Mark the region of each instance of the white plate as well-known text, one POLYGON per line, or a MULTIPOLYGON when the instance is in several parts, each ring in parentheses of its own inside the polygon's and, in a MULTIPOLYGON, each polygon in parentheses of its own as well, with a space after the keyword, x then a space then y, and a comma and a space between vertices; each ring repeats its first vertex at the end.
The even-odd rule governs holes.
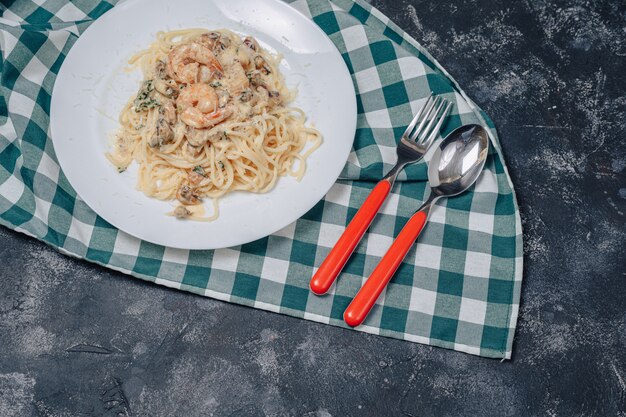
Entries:
MULTIPOLYGON (((271 234, 289 225, 309 210, 326 194, 341 172, 350 152, 356 128, 356 102, 351 77, 339 52, 321 29, 305 16, 278 0, 185 0, 173 2, 166 0, 134 0, 115 7, 90 26, 71 49, 56 80, 51 105, 51 135, 58 160, 64 173, 81 198, 99 215, 118 228, 139 238, 165 246, 189 249, 214 249, 247 243, 271 234), (112 135, 118 127, 117 117, 125 102, 138 90, 140 72, 128 73, 123 71, 130 56, 150 45, 158 31, 194 27, 212 29, 225 28, 257 38, 263 46, 284 56, 281 68, 289 87, 296 87, 299 91, 295 104, 306 112, 309 123, 322 132, 324 143, 307 159, 307 171, 301 183, 290 177, 281 177, 273 191, 265 194, 235 192, 219 200, 220 214, 218 220, 208 223, 178 220, 164 214, 171 211, 175 204, 150 198, 136 189, 136 165, 120 175, 103 155, 110 149, 112 135)), ((207 211, 211 212, 211 203, 207 202, 207 211)))

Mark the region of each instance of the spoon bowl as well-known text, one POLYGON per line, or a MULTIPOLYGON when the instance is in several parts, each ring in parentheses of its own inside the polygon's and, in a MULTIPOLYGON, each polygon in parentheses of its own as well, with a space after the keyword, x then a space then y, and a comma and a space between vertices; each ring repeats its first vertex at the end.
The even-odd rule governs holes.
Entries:
POLYGON ((434 153, 429 164, 428 174, 431 191, 430 196, 409 220, 397 237, 390 248, 345 311, 344 316, 345 322, 352 327, 360 325, 364 320, 387 284, 393 276, 426 224, 431 207, 439 198, 455 196, 465 191, 473 185, 479 177, 484 166, 488 152, 489 139, 486 130, 478 125, 466 125, 458 128, 449 134, 441 143, 434 153))
POLYGON ((436 149, 429 163, 428 175, 431 191, 437 198, 457 195, 467 190, 476 181, 483 169, 488 152, 489 139, 486 131, 483 127, 474 124, 459 127, 448 135, 436 149))

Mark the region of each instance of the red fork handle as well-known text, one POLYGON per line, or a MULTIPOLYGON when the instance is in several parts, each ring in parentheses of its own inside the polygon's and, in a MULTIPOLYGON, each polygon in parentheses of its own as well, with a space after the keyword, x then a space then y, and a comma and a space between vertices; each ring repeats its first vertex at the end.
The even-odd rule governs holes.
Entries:
POLYGON ((310 285, 311 290, 317 295, 321 295, 327 292, 336 278, 343 268, 367 229, 373 220, 390 191, 391 187, 391 183, 386 180, 382 180, 376 185, 360 208, 311 280, 310 285))
POLYGON ((428 214, 427 210, 420 210, 411 217, 373 272, 347 308, 344 313, 344 321, 349 325, 353 327, 360 325, 364 320, 387 284, 393 276, 417 238, 421 232, 427 220, 428 214))

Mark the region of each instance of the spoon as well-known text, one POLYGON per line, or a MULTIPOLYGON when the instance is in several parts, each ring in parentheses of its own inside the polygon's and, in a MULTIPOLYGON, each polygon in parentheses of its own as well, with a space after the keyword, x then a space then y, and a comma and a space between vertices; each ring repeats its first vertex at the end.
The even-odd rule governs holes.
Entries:
POLYGON ((366 317, 387 284, 393 276, 426 224, 431 208, 438 199, 457 195, 465 191, 475 183, 483 169, 488 151, 488 135, 484 128, 478 125, 473 124, 459 127, 448 135, 441 143, 434 153, 429 163, 428 176, 431 189, 430 196, 409 220, 373 272, 347 308, 344 313, 344 319, 347 324, 353 327, 360 325, 366 317))

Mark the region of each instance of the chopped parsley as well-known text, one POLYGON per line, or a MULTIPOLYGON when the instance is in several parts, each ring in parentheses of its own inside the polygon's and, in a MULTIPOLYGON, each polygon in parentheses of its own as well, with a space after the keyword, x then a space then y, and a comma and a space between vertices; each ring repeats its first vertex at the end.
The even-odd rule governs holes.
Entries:
POLYGON ((192 171, 204 177, 206 177, 207 176, 205 171, 204 171, 203 167, 198 165, 199 166, 195 166, 192 171))
POLYGON ((218 163, 221 169, 224 169, 224 165, 222 161, 218 161, 218 163))
POLYGON ((140 89, 134 102, 134 107, 136 112, 143 111, 154 108, 160 105, 160 104, 153 96, 152 92, 154 91, 153 80, 144 81, 140 89))
POLYGON ((214 82, 209 83, 210 86, 214 88, 221 87, 222 85, 222 83, 218 81, 214 81, 214 82))
POLYGON ((118 173, 122 173, 126 171, 127 168, 125 167, 117 167, 117 169, 118 173))

